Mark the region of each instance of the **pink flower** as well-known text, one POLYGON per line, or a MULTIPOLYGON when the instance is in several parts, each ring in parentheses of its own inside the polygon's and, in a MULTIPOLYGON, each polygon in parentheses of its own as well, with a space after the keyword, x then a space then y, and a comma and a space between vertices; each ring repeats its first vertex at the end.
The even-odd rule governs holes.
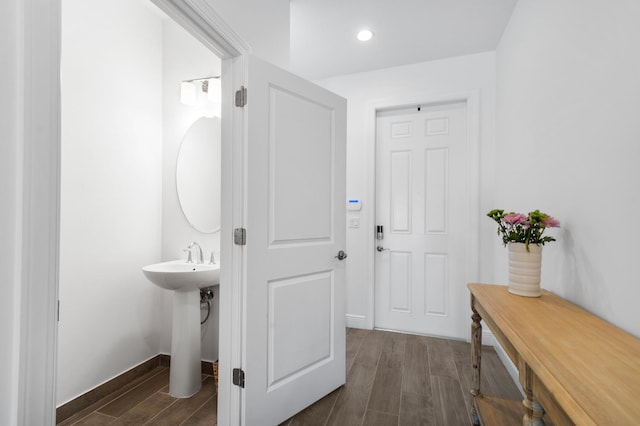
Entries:
POLYGON ((542 225, 545 227, 558 227, 560 226, 560 222, 556 219, 551 216, 547 215, 543 221, 542 220, 542 225))
POLYGON ((524 225, 528 225, 527 217, 524 215, 520 213, 510 213, 505 216, 502 220, 506 223, 513 225, 517 225, 520 224, 524 225))

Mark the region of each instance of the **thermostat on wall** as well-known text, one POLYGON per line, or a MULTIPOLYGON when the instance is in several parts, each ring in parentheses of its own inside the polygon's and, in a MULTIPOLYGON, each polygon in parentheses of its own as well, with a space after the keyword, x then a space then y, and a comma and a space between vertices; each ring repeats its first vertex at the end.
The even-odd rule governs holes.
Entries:
POLYGON ((347 205, 347 210, 350 211, 360 211, 361 209, 361 201, 357 199, 349 199, 347 205))

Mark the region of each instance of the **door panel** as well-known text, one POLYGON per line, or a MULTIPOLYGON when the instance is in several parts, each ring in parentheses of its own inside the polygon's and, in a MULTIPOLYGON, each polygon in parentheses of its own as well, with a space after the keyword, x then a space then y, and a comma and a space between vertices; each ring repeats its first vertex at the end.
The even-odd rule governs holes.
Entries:
POLYGON ((270 134, 271 151, 270 155, 271 183, 270 187, 272 212, 271 216, 272 242, 277 243, 296 241, 322 240, 327 241, 331 238, 333 183, 332 179, 333 167, 333 110, 299 94, 293 94, 279 87, 269 87, 270 107, 270 134), (302 178, 308 175, 315 177, 311 179, 302 178))
POLYGON ((448 197, 447 185, 448 167, 448 150, 439 148, 425 150, 425 210, 426 216, 425 220, 427 233, 446 233, 448 197))
POLYGON ((394 279, 390 280, 389 293, 390 309, 395 312, 410 312, 411 290, 412 270, 411 266, 412 254, 407 252, 401 252, 395 251, 390 254, 390 275, 394 279))
POLYGON ((392 231, 398 233, 407 233, 411 232, 411 194, 412 190, 411 185, 411 173, 412 153, 407 151, 391 152, 391 177, 391 215, 392 231))
POLYGON ((246 224, 247 230, 244 328, 243 345, 243 367, 245 374, 242 423, 246 425, 276 425, 337 388, 345 382, 345 361, 344 262, 335 258, 338 251, 345 249, 346 101, 328 91, 250 56, 248 70, 248 102, 245 108, 247 124, 247 186, 246 224))
POLYGON ((332 337, 333 320, 332 316, 333 278, 331 272, 323 272, 318 274, 273 281, 269 282, 269 323, 278 326, 269 329, 269 379, 267 392, 307 370, 318 367, 330 358, 336 349, 332 337))
POLYGON ((441 254, 425 253, 424 271, 425 281, 428 285, 426 289, 424 304, 425 308, 424 315, 445 315, 447 307, 446 297, 447 295, 447 261, 448 255, 441 254))
POLYGON ((376 192, 376 222, 386 230, 384 240, 378 242, 385 250, 376 252, 375 302, 375 327, 450 337, 464 338, 466 329, 458 324, 459 311, 466 308, 464 294, 466 257, 464 204, 466 195, 467 128, 465 102, 410 110, 381 112, 377 117, 376 192))

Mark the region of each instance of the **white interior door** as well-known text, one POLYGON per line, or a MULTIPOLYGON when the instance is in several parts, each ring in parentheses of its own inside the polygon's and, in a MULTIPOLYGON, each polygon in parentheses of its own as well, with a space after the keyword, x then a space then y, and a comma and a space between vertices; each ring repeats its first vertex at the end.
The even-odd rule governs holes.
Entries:
POLYGON ((467 250, 465 243, 466 221, 465 208, 466 190, 467 120, 466 102, 434 106, 382 112, 377 115, 376 142, 376 223, 384 228, 384 239, 377 241, 375 284, 375 327, 380 328, 459 338, 466 338, 466 327, 461 310, 468 310, 465 295, 466 262, 467 250))
POLYGON ((345 248, 346 162, 346 100, 311 83, 250 56, 248 63, 247 104, 245 108, 247 122, 246 207, 247 238, 245 252, 243 363, 245 387, 242 393, 242 423, 246 425, 276 425, 345 383, 345 317, 344 298, 345 264, 335 256, 345 248))

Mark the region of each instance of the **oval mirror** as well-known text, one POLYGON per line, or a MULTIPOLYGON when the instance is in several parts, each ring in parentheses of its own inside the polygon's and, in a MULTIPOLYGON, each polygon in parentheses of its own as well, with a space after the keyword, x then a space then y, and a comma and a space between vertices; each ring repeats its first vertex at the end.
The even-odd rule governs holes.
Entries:
POLYGON ((220 229, 221 154, 221 126, 219 117, 202 117, 192 124, 182 140, 177 159, 176 174, 176 182, 179 201, 182 211, 193 228, 204 233, 213 233, 220 229))

